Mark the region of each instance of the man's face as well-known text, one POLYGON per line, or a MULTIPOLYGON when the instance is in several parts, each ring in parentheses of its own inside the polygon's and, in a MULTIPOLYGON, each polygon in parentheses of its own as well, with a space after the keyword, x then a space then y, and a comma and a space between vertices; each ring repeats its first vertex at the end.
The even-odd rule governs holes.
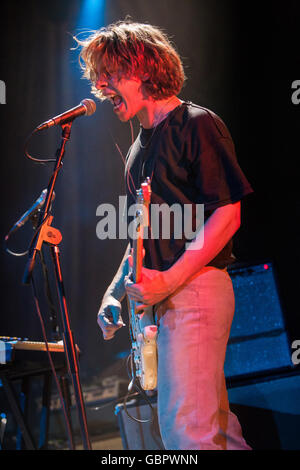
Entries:
POLYGON ((103 96, 111 101, 115 113, 116 113, 120 120, 125 122, 134 117, 138 112, 142 110, 145 105, 147 98, 143 91, 141 79, 134 76, 128 77, 124 77, 115 73, 110 75, 106 72, 100 72, 96 84, 96 88, 101 91, 103 96))

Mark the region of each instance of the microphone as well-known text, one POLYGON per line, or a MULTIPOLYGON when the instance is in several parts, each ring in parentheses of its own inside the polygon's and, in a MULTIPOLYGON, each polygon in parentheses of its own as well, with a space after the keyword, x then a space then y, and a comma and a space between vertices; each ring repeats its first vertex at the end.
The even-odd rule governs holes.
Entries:
MULTIPOLYGON (((20 218, 14 225, 6 236, 5 239, 6 240, 8 239, 10 235, 24 225, 27 221, 29 219, 36 214, 38 210, 42 207, 45 201, 47 194, 48 189, 44 189, 39 197, 34 203, 20 218)), ((53 201, 55 197, 55 193, 53 191, 53 195, 52 200, 53 201)))
POLYGON ((69 122, 82 115, 86 115, 89 116, 93 114, 96 110, 96 106, 95 102, 91 99, 83 99, 80 104, 73 108, 57 116, 56 116, 49 120, 39 125, 36 129, 38 131, 43 130, 56 125, 61 125, 69 122))

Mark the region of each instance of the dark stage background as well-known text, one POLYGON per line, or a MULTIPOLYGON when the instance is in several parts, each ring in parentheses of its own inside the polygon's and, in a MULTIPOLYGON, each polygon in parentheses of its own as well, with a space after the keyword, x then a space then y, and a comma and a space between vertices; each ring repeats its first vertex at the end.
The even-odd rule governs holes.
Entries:
MULTIPOLYGON (((299 52, 297 36, 300 9, 298 1, 276 2, 248 2, 209 0, 116 0, 93 2, 74 0, 31 1, 19 2, 12 0, 1 5, 1 23, 2 43, 0 79, 6 83, 6 104, 1 104, 1 239, 47 186, 53 165, 38 166, 24 157, 23 148, 26 137, 40 123, 78 104, 84 98, 91 97, 89 83, 81 78, 78 56, 72 36, 85 28, 94 29, 129 15, 135 20, 155 24, 165 29, 172 37, 183 59, 188 79, 180 97, 210 108, 224 119, 234 137, 239 162, 256 192, 243 201, 242 226, 235 238, 235 254, 240 262, 272 261, 278 274, 278 284, 290 342, 300 338, 300 325, 298 300, 299 276, 294 274, 299 264, 299 146, 300 106, 292 102, 292 83, 299 78, 299 52)), ((62 232, 61 258, 72 327, 76 342, 82 351, 80 372, 83 383, 88 382, 114 364, 129 347, 127 328, 120 331, 117 339, 105 343, 96 322, 96 317, 101 298, 118 266, 127 242, 123 240, 99 240, 96 235, 96 208, 104 202, 118 207, 118 197, 125 194, 123 179, 123 163, 115 145, 116 141, 124 154, 131 142, 130 127, 118 121, 109 104, 97 102, 96 114, 75 121, 55 190, 56 196, 53 208, 54 226, 62 232)), ((34 306, 31 288, 21 284, 27 257, 13 257, 1 250, 1 320, 0 335, 26 337, 35 340, 42 339, 40 324, 34 306)), ((60 128, 53 128, 33 138, 30 144, 30 154, 44 158, 53 156, 60 142, 60 128)), ((32 227, 28 224, 8 241, 10 249, 24 252, 32 236, 32 227)), ((38 264, 35 272, 48 333, 50 329, 40 269, 38 264)))

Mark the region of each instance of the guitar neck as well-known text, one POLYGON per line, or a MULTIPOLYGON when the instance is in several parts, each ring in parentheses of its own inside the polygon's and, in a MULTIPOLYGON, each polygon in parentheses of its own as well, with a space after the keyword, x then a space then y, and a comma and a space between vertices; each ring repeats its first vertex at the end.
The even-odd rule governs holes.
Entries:
POLYGON ((134 240, 133 247, 133 273, 132 271, 133 282, 136 283, 140 282, 141 278, 141 273, 143 261, 143 240, 141 236, 139 235, 138 239, 134 240))
POLYGON ((139 207, 136 214, 136 236, 133 241, 133 251, 132 256, 133 260, 132 275, 132 279, 135 284, 141 281, 142 270, 143 262, 143 248, 144 228, 149 226, 149 208, 151 191, 150 184, 150 180, 148 177, 147 180, 141 185, 141 189, 137 191, 137 203, 139 207))

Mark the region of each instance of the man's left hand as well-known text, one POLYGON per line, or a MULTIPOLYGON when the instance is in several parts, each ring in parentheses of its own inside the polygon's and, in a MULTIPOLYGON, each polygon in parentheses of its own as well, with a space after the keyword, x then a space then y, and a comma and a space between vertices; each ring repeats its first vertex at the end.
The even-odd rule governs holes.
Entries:
MULTIPOLYGON (((127 293, 133 301, 141 303, 140 304, 137 309, 143 309, 150 305, 155 305, 170 295, 176 288, 168 275, 168 271, 159 271, 142 267, 142 271, 141 282, 135 284, 127 277, 125 281, 125 287, 127 293)), ((129 264, 132 264, 131 256, 129 256, 129 264)))

